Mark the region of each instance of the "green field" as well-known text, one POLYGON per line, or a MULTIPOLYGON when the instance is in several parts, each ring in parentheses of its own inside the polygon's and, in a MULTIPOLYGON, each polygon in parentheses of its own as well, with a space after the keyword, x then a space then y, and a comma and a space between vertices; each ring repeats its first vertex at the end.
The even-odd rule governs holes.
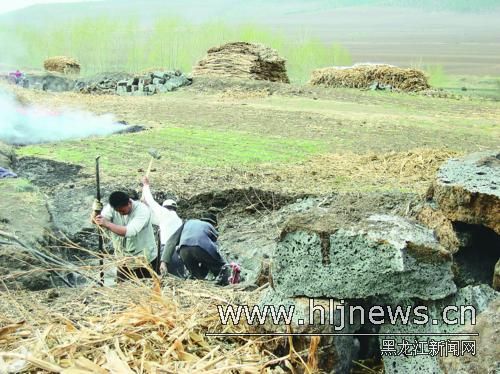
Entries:
MULTIPOLYGON (((146 125, 149 129, 143 132, 51 144, 26 146, 17 150, 19 157, 29 156, 82 165, 84 174, 93 175, 95 155, 101 155, 104 180, 128 182, 140 179, 149 162, 148 148, 156 148, 163 157, 154 163, 156 170, 153 174, 155 184, 184 193, 249 185, 272 190, 317 193, 339 190, 403 189, 421 191, 426 189, 440 163, 449 156, 498 147, 500 136, 500 107, 497 102, 476 98, 435 98, 405 94, 338 89, 314 88, 313 94, 291 95, 286 93, 306 86, 282 85, 284 92, 269 96, 255 97, 242 81, 232 81, 213 92, 207 92, 199 79, 191 88, 172 93, 143 97, 128 97, 58 94, 56 102, 42 93, 31 92, 28 99, 49 107, 78 107, 100 113, 112 112, 120 119, 136 124, 146 125), (237 87, 249 95, 227 96, 237 87)), ((267 86, 263 81, 252 88, 261 90, 267 86)))

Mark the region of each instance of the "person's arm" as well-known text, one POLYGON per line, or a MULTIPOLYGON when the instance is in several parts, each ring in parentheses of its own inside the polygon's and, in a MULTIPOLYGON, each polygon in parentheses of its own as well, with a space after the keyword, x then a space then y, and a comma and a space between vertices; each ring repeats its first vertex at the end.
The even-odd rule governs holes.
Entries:
POLYGON ((125 236, 127 231, 126 226, 118 225, 112 222, 113 212, 112 207, 108 204, 102 210, 100 215, 96 216, 95 219, 96 223, 101 226, 108 229, 114 233, 120 236, 125 236))
POLYGON ((142 194, 144 201, 150 208, 152 212, 153 216, 153 223, 157 225, 160 223, 163 211, 164 208, 158 203, 157 203, 152 195, 150 187, 148 178, 143 176, 143 185, 142 194))
POLYGON ((167 241, 167 242, 163 250, 163 253, 161 258, 161 262, 168 263, 166 264, 170 263, 171 258, 178 244, 179 244, 183 229, 184 225, 183 223, 170 237, 167 241))
MULTIPOLYGON (((140 204, 135 207, 136 211, 134 217, 125 227, 125 231, 124 236, 127 237, 132 237, 138 234, 146 225, 149 221, 151 217, 151 213, 149 209, 145 206, 140 204)), ((114 231, 110 227, 110 230, 114 231)))
POLYGON ((208 228, 208 235, 209 237, 214 243, 217 242, 219 234, 217 230, 211 225, 209 225, 208 228))
MULTIPOLYGON (((102 224, 99 224, 102 226, 108 229, 114 233, 120 236, 127 236, 127 226, 123 226, 115 224, 103 218, 102 220, 102 224)), ((98 218, 103 216, 99 216, 95 218, 99 223, 98 218)))

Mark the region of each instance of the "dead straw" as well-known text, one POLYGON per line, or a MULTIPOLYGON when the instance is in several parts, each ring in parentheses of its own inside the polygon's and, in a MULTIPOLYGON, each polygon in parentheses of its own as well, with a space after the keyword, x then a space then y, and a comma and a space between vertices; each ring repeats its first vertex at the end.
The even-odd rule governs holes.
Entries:
POLYGON ((330 87, 363 88, 368 88, 375 82, 390 86, 401 91, 412 92, 421 91, 430 88, 424 72, 417 69, 403 68, 388 65, 378 64, 361 64, 350 67, 330 67, 318 69, 313 71, 309 83, 313 85, 324 85, 330 87))
MULTIPOLYGON (((162 288, 159 279, 148 281, 127 282, 112 288, 99 288, 92 286, 75 290, 59 289, 57 298, 50 298, 47 291, 41 292, 16 291, 2 294, 4 301, 0 307, 0 313, 3 317, 0 329, 0 372, 12 370, 31 372, 43 371, 69 374, 102 373, 273 373, 273 367, 283 362, 266 348, 284 343, 276 339, 266 341, 262 339, 208 337, 204 334, 211 331, 225 331, 233 333, 248 331, 249 326, 239 325, 221 326, 215 305, 231 303, 237 297, 239 302, 255 304, 258 294, 217 287, 206 282, 188 281, 167 278, 162 288), (29 318, 20 321, 18 316, 27 314, 29 318)), ((298 365, 306 365, 300 355, 294 352, 298 365)))

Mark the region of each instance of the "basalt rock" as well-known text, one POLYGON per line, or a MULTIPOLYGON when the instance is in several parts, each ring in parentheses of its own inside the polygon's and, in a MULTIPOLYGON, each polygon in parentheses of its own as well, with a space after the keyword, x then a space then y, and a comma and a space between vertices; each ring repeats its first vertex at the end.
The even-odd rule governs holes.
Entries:
POLYGON ((434 230, 437 238, 442 246, 451 253, 456 253, 459 249, 461 242, 457 232, 454 230, 453 223, 445 216, 443 212, 430 204, 424 204, 416 213, 415 218, 426 226, 434 230))
POLYGON ((458 356, 450 355, 440 358, 440 366, 444 374, 469 374, 496 373, 500 373, 500 298, 497 297, 495 301, 490 304, 477 318, 476 325, 468 327, 461 331, 480 334, 477 336, 471 336, 464 339, 472 339, 476 341, 476 355, 470 355, 458 356))
MULTIPOLYGON (((499 303, 499 294, 485 284, 478 286, 468 286, 459 290, 456 294, 442 300, 426 302, 409 300, 405 302, 401 300, 393 303, 395 308, 398 305, 406 307, 425 307, 429 322, 422 324, 413 323, 414 317, 423 322, 422 317, 410 314, 409 323, 403 323, 401 319, 394 323, 386 323, 381 326, 379 341, 386 374, 407 373, 433 373, 437 374, 450 373, 458 373, 458 371, 445 371, 440 368, 440 357, 457 355, 461 354, 462 346, 460 340, 476 340, 478 337, 427 336, 423 334, 441 334, 459 333, 475 319, 480 320, 483 311, 487 310, 488 305, 499 303), (403 334, 417 334, 417 336, 395 336, 394 333, 403 334), (448 310, 445 317, 445 308, 456 307, 456 310, 448 310), (415 340, 420 341, 419 346, 415 345, 415 340), (397 354, 404 350, 405 354, 397 354)), ((477 360, 477 357, 483 357, 480 347, 476 346, 475 356, 466 351, 459 361, 477 360)), ((484 333, 491 337, 498 328, 493 324, 494 320, 485 314, 486 319, 490 321, 484 323, 489 326, 484 333)), ((486 373, 490 371, 466 371, 465 373, 486 373)))
POLYGON ((407 298, 416 297, 426 300, 440 299, 456 292, 456 288, 453 279, 451 255, 438 244, 431 230, 416 223, 397 216, 385 215, 373 215, 356 223, 348 224, 340 224, 333 213, 316 211, 305 215, 300 215, 293 218, 286 224, 274 254, 272 272, 275 289, 286 296, 330 297, 347 299, 364 298, 372 296, 389 295, 398 298, 407 298))
POLYGON ((493 288, 498 291, 500 291, 500 258, 496 263, 494 271, 493 284, 493 288))
POLYGON ((432 200, 439 206, 439 210, 452 222, 460 222, 485 226, 493 230, 500 235, 500 151, 490 151, 472 154, 460 159, 451 159, 440 168, 436 179, 428 193, 428 198, 432 200))

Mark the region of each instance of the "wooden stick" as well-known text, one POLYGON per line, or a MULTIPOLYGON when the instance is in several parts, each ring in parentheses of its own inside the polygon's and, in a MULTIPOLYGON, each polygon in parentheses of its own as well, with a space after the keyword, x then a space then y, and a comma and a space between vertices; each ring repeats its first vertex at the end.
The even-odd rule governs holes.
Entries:
POLYGON ((148 168, 146 173, 146 177, 150 177, 149 176, 151 169, 153 161, 153 159, 155 158, 151 157, 148 168))

